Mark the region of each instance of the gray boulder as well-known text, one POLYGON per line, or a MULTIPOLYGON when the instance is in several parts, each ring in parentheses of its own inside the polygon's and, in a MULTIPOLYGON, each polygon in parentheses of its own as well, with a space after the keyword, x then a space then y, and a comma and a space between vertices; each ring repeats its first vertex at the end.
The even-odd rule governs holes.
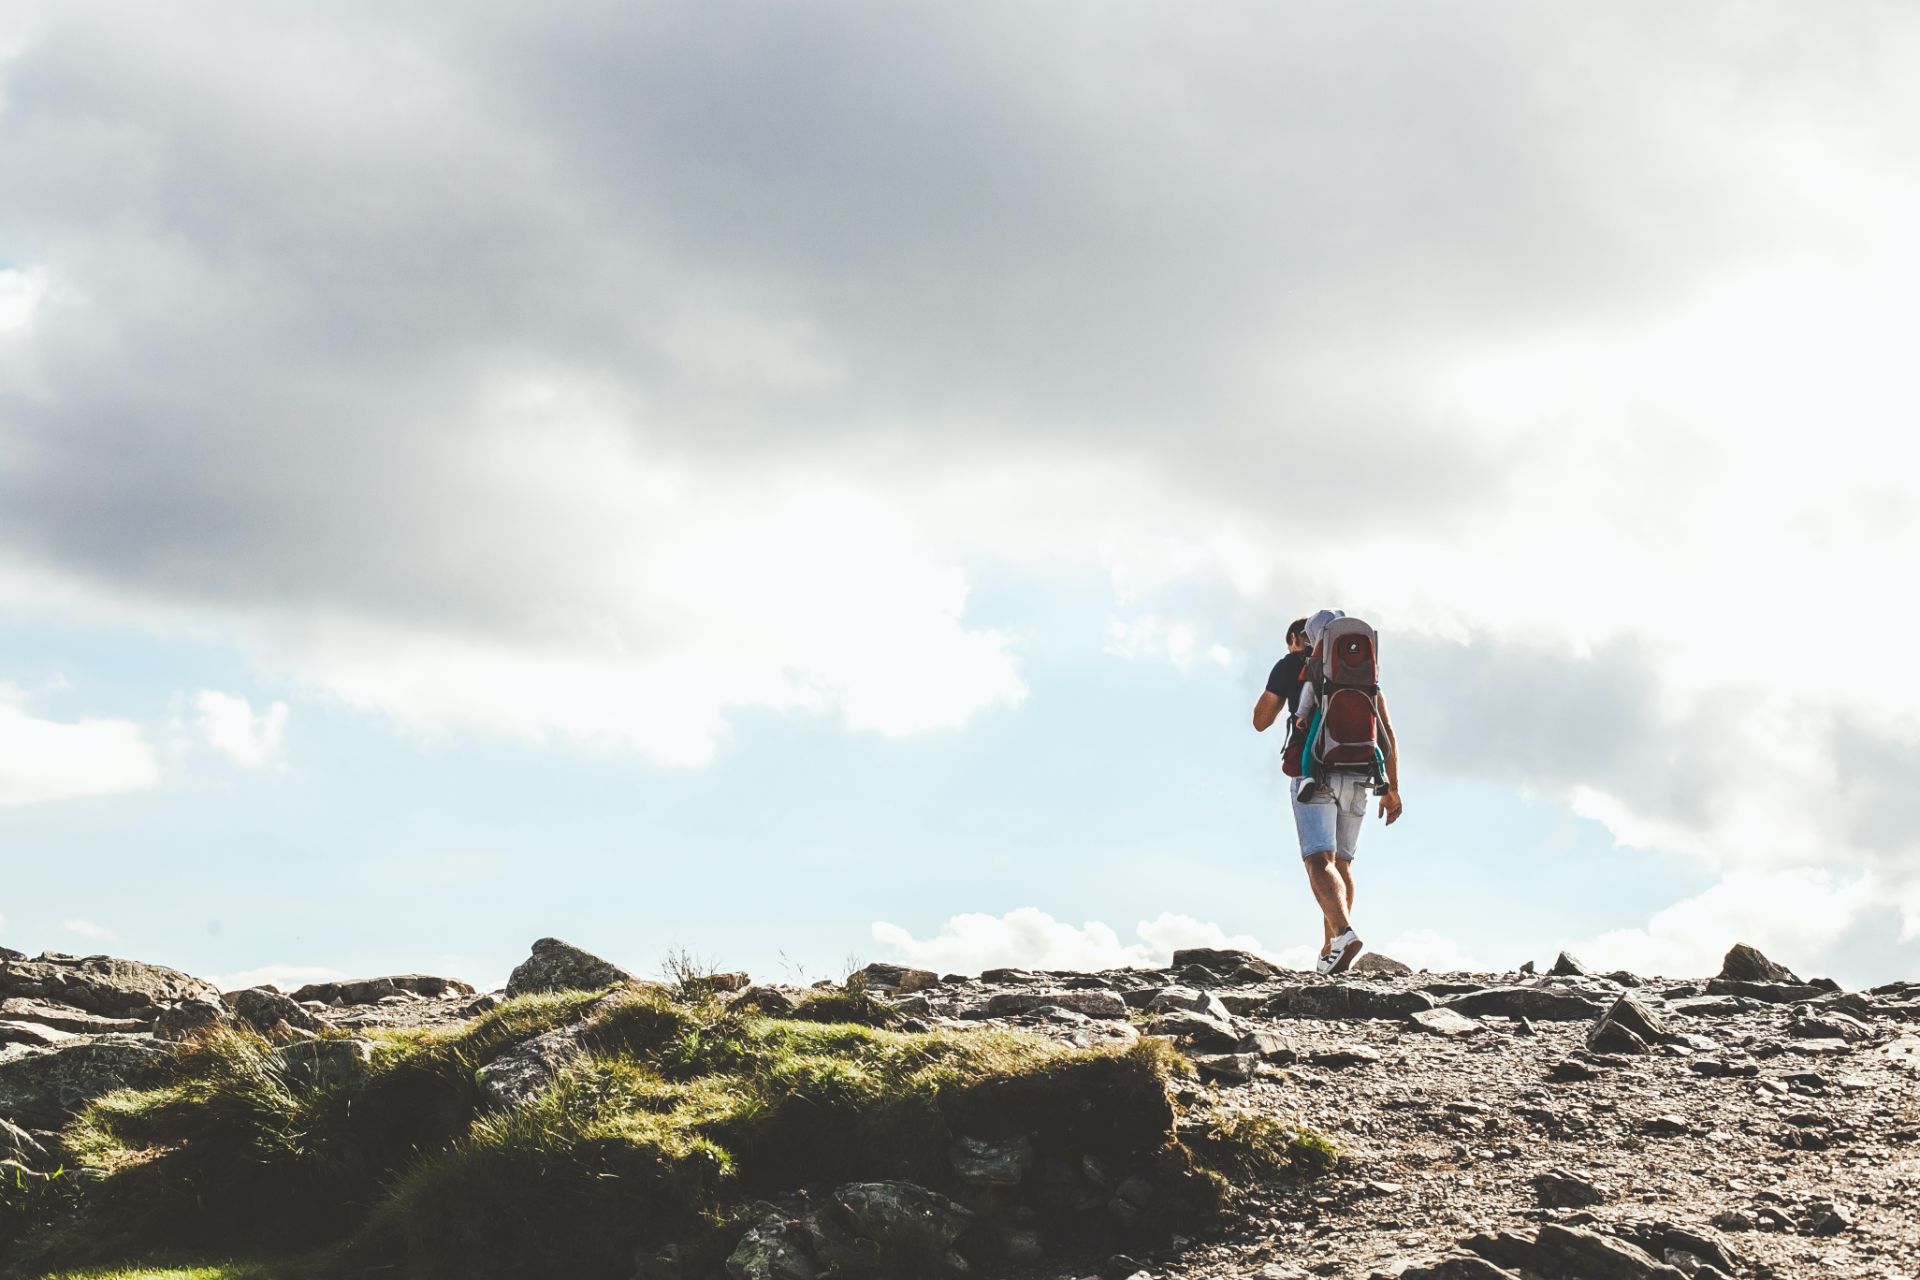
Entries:
POLYGON ((1377 1280, 1382 1280, 1386 1277, 1395 1277, 1399 1280, 1520 1280, 1516 1274, 1472 1253, 1453 1253, 1429 1263, 1419 1264, 1403 1270, 1398 1268, 1374 1273, 1377 1280))
POLYGON ((55 1129, 89 1101, 118 1088, 147 1086, 158 1080, 168 1060, 168 1053, 144 1038, 114 1036, 95 1039, 0 1062, 0 1117, 27 1128, 55 1129))
POLYGON ((598 990, 635 981, 634 975, 598 957, 556 938, 543 938, 534 943, 529 957, 513 970, 505 990, 509 997, 534 992, 570 990, 598 990))
POLYGON ((298 1031, 317 1032, 325 1025, 297 1001, 271 986, 261 986, 227 993, 224 998, 239 1020, 262 1034, 272 1034, 283 1024, 298 1031))
POLYGON ((297 989, 290 997, 296 1003, 311 1001, 327 1005, 372 1005, 394 995, 408 994, 430 999, 474 996, 475 988, 463 981, 434 975, 402 974, 372 978, 337 980, 308 984, 297 989))
POLYGON ((1741 943, 1733 946, 1725 955, 1719 978, 1732 981, 1770 983, 1801 983, 1800 979, 1788 969, 1772 961, 1754 947, 1741 943))
POLYGON ((764 985, 756 985, 739 992, 729 1003, 730 1008, 776 1017, 784 1017, 792 1013, 807 993, 799 989, 764 985))
POLYGON ((1548 1276, 1572 1276, 1587 1280, 1686 1280, 1686 1274, 1675 1267, 1659 1261, 1636 1244, 1586 1228, 1549 1222, 1542 1225, 1532 1239, 1514 1232, 1475 1235, 1464 1242, 1466 1249, 1512 1270, 1548 1276))
POLYGON ((1589 971, 1583 963, 1569 952, 1561 950, 1549 972, 1554 975, 1582 977, 1587 976, 1589 971))
POLYGON ((868 991, 904 995, 939 985, 939 975, 931 971, 907 966, 875 962, 848 976, 846 986, 864 986, 868 991))
POLYGON ((1436 1008, 1415 1011, 1409 1015, 1409 1023, 1418 1030, 1451 1038, 1470 1036, 1485 1031, 1485 1025, 1450 1009, 1436 1008))
POLYGON ((1596 1021, 1590 1029, 1586 1041, 1587 1049, 1597 1053, 1645 1053, 1651 1045, 1671 1042, 1675 1038, 1656 1014, 1632 996, 1623 994, 1596 1021))
POLYGON ((1283 972, 1270 962, 1250 952, 1236 949, 1184 948, 1173 952, 1170 968, 1177 971, 1196 966, 1218 975, 1235 976, 1244 972, 1251 976, 1242 980, 1257 981, 1278 976, 1283 972))
POLYGON ((333 1038, 294 1042, 276 1050, 276 1056, 290 1077, 309 1086, 328 1091, 353 1091, 363 1086, 372 1074, 373 1046, 371 1041, 359 1038, 333 1038))
POLYGON ((1049 1007, 1070 1009, 1091 1018, 1125 1018, 1129 1009, 1123 998, 1113 991, 1100 989, 1030 992, 1001 992, 990 997, 985 1007, 987 1015, 993 1017, 1014 1016, 1049 1007))
POLYGON ((524 1104, 552 1082, 566 1066, 585 1055, 586 1023, 576 1023, 543 1033, 508 1049, 479 1069, 475 1078, 490 1105, 504 1109, 524 1104))
POLYGON ((1147 1027, 1147 1034, 1172 1038, 1184 1046, 1206 1052, 1226 1052, 1239 1050, 1246 1038, 1245 1032, 1234 1022, 1187 1010, 1175 1009, 1156 1015, 1147 1027))
POLYGON ((1379 953, 1369 951, 1361 955, 1349 968, 1348 973, 1361 974, 1374 973, 1395 976, 1406 976, 1414 973, 1414 969, 1409 965, 1379 953))
MULTIPOLYGON (((1175 985, 1153 990, 1146 1007, 1150 1012, 1157 1013, 1179 1010, 1197 1013, 1229 1022, 1232 1016, 1229 1006, 1218 996, 1209 991, 1175 985)), ((1257 997, 1253 997, 1256 1006, 1262 1001, 1257 997)))
POLYGON ((927 1279, 970 1274, 969 1265, 952 1249, 956 1241, 976 1223, 975 1214, 958 1203, 910 1182, 851 1183, 837 1188, 825 1203, 794 1214, 769 1205, 725 1262, 731 1280, 823 1280, 827 1277, 872 1280, 910 1275, 927 1279))
POLYGON ((194 996, 218 999, 220 993, 214 984, 170 968, 102 956, 77 957, 44 951, 37 959, 14 958, 18 953, 0 960, 0 999, 43 1001, 109 1017, 151 1019, 165 1006, 194 996))
POLYGON ((949 1162, 960 1182, 978 1186, 1017 1186, 1023 1179, 1034 1162, 1035 1152, 1032 1140, 1023 1134, 1010 1139, 995 1141, 963 1136, 956 1139, 949 1151, 949 1162))
POLYGON ((138 1033, 150 1031, 153 1018, 109 1017, 69 1006, 28 998, 0 999, 0 1021, 26 1023, 77 1034, 138 1033))
POLYGON ((1493 1015, 1542 1021, 1566 1021, 1590 1019, 1599 1014, 1604 1007, 1597 1001, 1576 993, 1545 988, 1512 986, 1488 988, 1449 997, 1441 1002, 1441 1006, 1469 1016, 1481 1017, 1493 1015))
POLYGON ((200 996, 182 1000, 160 1011, 155 1020, 153 1032, 156 1039, 173 1042, 183 1041, 231 1027, 236 1020, 221 999, 200 996))
POLYGON ((1265 1005, 1267 1016, 1340 1020, 1352 1018, 1403 1019, 1416 1012, 1434 1008, 1435 1000, 1424 992, 1380 989, 1370 984, 1340 983, 1316 983, 1281 989, 1265 1005))
POLYGON ((19 1044, 47 1048, 54 1047, 76 1039, 76 1033, 62 1030, 37 1023, 0 1020, 0 1045, 19 1044))

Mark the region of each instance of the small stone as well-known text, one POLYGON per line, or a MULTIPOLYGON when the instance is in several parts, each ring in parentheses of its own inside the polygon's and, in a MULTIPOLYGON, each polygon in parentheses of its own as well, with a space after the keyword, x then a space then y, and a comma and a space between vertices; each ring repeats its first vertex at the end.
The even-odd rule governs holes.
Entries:
POLYGON ((963 1136, 956 1139, 949 1150, 949 1161, 957 1177, 963 1182, 978 1186, 1016 1186, 1022 1181, 1033 1162, 1035 1153, 1031 1138, 1023 1134, 1007 1140, 995 1141, 963 1136))
POLYGON ((1249 1081, 1254 1075, 1261 1060, 1260 1054, 1250 1052, 1242 1053, 1202 1054, 1194 1055, 1191 1060, 1202 1076, 1237 1082, 1249 1081))
POLYGON ((1336 1069, 1375 1063, 1381 1061, 1381 1053, 1365 1046, 1350 1046, 1309 1053, 1307 1061, 1314 1065, 1336 1069))
POLYGON ((1606 1192, 1589 1179, 1569 1171, 1556 1169, 1536 1175, 1532 1180, 1539 1203, 1547 1208, 1583 1208, 1602 1203, 1607 1199, 1606 1192))
POLYGON ((1436 1008, 1429 1010, 1419 1010, 1409 1015, 1410 1024, 1420 1030, 1447 1037, 1466 1037, 1485 1031, 1484 1024, 1447 1008, 1436 1008))

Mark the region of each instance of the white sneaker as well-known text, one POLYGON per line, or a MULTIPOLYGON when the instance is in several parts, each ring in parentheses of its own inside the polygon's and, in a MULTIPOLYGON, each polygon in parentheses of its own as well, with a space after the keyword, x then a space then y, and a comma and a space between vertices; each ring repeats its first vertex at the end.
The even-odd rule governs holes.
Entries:
POLYGON ((1345 972, 1364 949, 1364 943, 1350 926, 1346 931, 1338 935, 1332 940, 1328 954, 1321 959, 1326 967, 1317 971, 1331 975, 1345 972))
POLYGON ((1337 953, 1333 952, 1325 952, 1320 955, 1316 961, 1315 972, 1320 976, 1330 975, 1337 953))

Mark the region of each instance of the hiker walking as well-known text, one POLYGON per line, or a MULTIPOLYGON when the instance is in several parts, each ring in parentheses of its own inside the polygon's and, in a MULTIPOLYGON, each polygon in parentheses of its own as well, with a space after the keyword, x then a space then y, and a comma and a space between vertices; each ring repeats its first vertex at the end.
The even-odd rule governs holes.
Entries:
POLYGON ((1351 920, 1354 896, 1353 863, 1369 797, 1378 797, 1378 812, 1390 826, 1402 814, 1395 739, 1377 674, 1378 636, 1372 627, 1337 610, 1322 610, 1288 628, 1288 654, 1277 663, 1253 711, 1253 727, 1261 732, 1275 723, 1284 707, 1290 716, 1284 769, 1292 779, 1292 806, 1303 864, 1323 918, 1323 945, 1315 968, 1319 974, 1343 973, 1364 948, 1351 920), (1288 672, 1297 672, 1294 689, 1283 685, 1288 672))

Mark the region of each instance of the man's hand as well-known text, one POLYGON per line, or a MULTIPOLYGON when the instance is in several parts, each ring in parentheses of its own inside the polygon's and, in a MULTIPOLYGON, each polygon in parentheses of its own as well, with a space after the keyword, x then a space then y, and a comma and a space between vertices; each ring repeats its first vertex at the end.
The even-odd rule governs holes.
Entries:
POLYGON ((1386 825, 1392 825, 1401 815, 1403 807, 1399 793, 1397 789, 1389 791, 1380 798, 1378 811, 1380 816, 1384 817, 1386 825))

